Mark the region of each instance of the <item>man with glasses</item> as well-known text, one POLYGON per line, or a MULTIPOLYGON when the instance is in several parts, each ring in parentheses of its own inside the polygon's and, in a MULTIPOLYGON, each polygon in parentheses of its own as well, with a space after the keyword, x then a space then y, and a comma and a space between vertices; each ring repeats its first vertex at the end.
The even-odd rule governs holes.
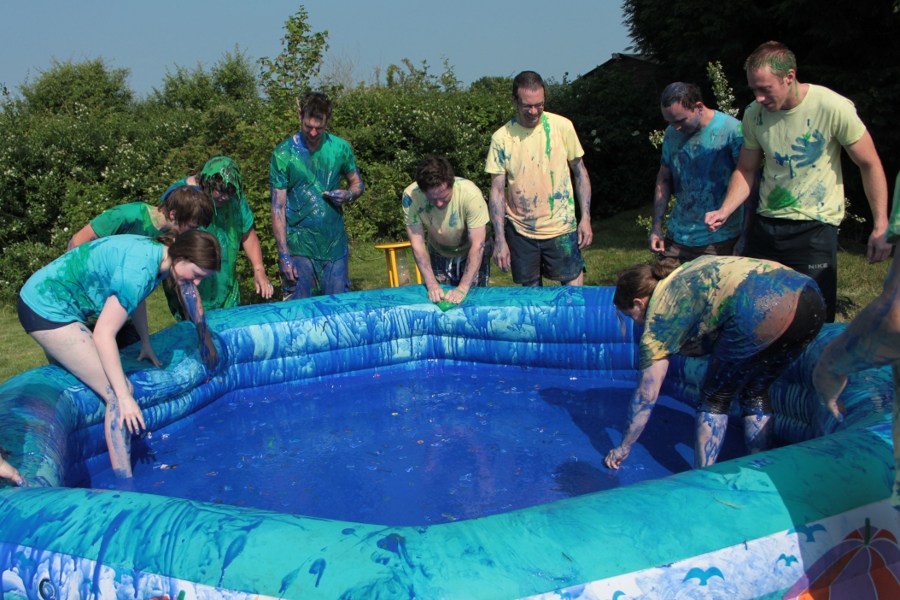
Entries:
POLYGON ((525 70, 513 79, 513 100, 517 108, 517 115, 493 134, 485 170, 492 178, 490 193, 490 214, 495 236, 494 256, 497 266, 505 271, 511 267, 514 282, 526 286, 541 286, 543 277, 566 285, 583 285, 584 263, 581 250, 591 244, 593 236, 590 218, 591 184, 582 159, 584 152, 571 122, 566 118, 544 111, 545 91, 540 74, 525 70), (580 207, 580 219, 576 220, 575 199, 580 207))
POLYGON ((364 188, 353 152, 348 142, 326 131, 332 112, 332 102, 324 93, 311 92, 304 95, 299 103, 298 115, 302 130, 276 147, 270 161, 270 178, 273 230, 279 256, 284 300, 310 297, 313 293, 334 294, 351 291, 348 270, 348 240, 344 224, 343 206, 361 196, 364 188), (340 189, 341 179, 346 179, 349 189, 340 189))

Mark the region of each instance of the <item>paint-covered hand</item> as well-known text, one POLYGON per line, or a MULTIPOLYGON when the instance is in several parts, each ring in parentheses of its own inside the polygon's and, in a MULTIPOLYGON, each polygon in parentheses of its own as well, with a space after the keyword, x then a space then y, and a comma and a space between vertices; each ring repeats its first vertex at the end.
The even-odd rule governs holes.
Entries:
POLYGON ((435 284, 434 286, 428 287, 426 285, 429 299, 431 302, 436 303, 444 299, 444 293, 441 287, 435 284))
POLYGON ((323 198, 330 201, 336 205, 341 206, 349 202, 353 199, 353 194, 349 190, 345 190, 337 189, 339 190, 327 191, 322 193, 323 198))
POLYGON ((708 231, 713 232, 717 231, 727 220, 728 216, 723 210, 719 209, 720 210, 711 211, 706 213, 704 221, 707 227, 708 231))
POLYGON ((604 463, 608 468, 616 470, 620 467, 621 463, 630 455, 630 447, 623 446, 619 446, 611 450, 604 459, 604 463))
POLYGON ((496 264, 502 271, 507 272, 511 263, 509 249, 505 241, 495 240, 495 245, 493 257, 496 264))
POLYGON ((274 289, 266 274, 264 269, 262 267, 254 268, 254 277, 256 293, 269 300, 273 295, 274 289))
POLYGON ((579 249, 583 249, 591 245, 593 238, 593 233, 589 216, 586 216, 581 219, 577 228, 578 244, 579 249))
POLYGON ((153 364, 156 368, 162 367, 162 363, 157 357, 149 341, 147 343, 143 343, 139 354, 137 360, 140 361, 147 360, 153 364))
POLYGON ((665 245, 662 233, 655 229, 650 233, 649 240, 649 247, 651 252, 659 254, 665 251, 665 245))
POLYGON ((299 276, 297 269, 290 254, 280 253, 279 256, 279 267, 281 272, 285 277, 287 279, 292 282, 297 280, 299 276))
POLYGON ((130 396, 124 396, 117 399, 119 407, 118 415, 120 428, 124 424, 125 428, 133 435, 139 434, 145 427, 144 419, 140 408, 134 398, 130 396))
POLYGON ((873 231, 868 240, 867 257, 868 262, 872 264, 886 260, 890 255, 894 245, 886 241, 886 232, 883 232, 879 235, 873 231))
POLYGON ((458 288, 449 291, 444 294, 444 300, 445 300, 454 304, 460 304, 465 298, 466 292, 462 291, 458 288))
POLYGON ((17 486, 22 487, 28 486, 27 481, 21 475, 16 468, 15 468, 1 457, 0 458, 0 478, 4 478, 14 482, 17 486))
POLYGON ((847 384, 848 379, 847 375, 835 375, 826 365, 823 361, 819 361, 814 369, 812 377, 814 386, 820 401, 832 414, 838 422, 843 422, 843 416, 846 412, 846 408, 838 398, 847 384))

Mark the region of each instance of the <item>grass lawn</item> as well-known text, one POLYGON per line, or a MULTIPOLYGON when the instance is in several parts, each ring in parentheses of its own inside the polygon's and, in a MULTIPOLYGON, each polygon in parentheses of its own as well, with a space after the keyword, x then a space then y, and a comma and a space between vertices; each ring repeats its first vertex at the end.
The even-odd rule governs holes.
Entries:
MULTIPOLYGON (((612 218, 594 223, 594 242, 584 253, 587 266, 585 285, 613 285, 617 272, 632 264, 651 261, 653 257, 647 247, 647 233, 635 223, 639 214, 649 215, 652 207, 648 206, 643 209, 624 212, 612 218)), ((839 252, 839 274, 838 287, 839 305, 847 307, 847 314, 838 316, 838 321, 847 322, 864 306, 880 293, 883 280, 889 265, 889 261, 870 266, 865 259, 866 246, 860 243, 842 243, 839 252)), ((20 372, 47 363, 42 350, 22 329, 17 317, 14 305, 0 305, 0 383, 20 372)), ((350 273, 353 290, 369 290, 387 286, 387 275, 383 251, 374 249, 374 244, 351 244, 350 273)), ((172 325, 174 321, 168 311, 163 293, 159 288, 147 299, 151 333, 172 325)), ((491 274, 491 286, 498 287, 513 285, 510 275, 493 267, 491 274)), ((281 294, 275 281, 277 295, 281 294)))

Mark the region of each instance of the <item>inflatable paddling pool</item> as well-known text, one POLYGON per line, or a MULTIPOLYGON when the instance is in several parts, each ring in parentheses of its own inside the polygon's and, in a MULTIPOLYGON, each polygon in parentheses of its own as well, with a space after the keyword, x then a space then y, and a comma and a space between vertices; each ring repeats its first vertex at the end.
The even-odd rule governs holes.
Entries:
MULTIPOLYGON (((827 327, 771 390, 781 448, 658 479, 488 516, 425 526, 394 526, 333 520, 134 492, 70 487, 108 463, 102 429, 103 409, 95 395, 59 367, 44 367, 21 374, 0 385, 0 440, 31 488, 0 487, 0 598, 466 598, 795 598, 816 589, 831 589, 831 597, 899 597, 900 554, 897 516, 888 501, 894 476, 890 423, 893 390, 888 370, 872 370, 853 377, 842 397, 849 414, 840 425, 818 404, 809 377, 823 346, 841 330, 838 325, 827 327)), ((610 288, 474 289, 462 306, 443 312, 428 301, 422 285, 217 311, 209 316, 220 346, 221 365, 211 374, 200 363, 193 326, 183 322, 152 336, 163 370, 135 362, 137 349, 125 349, 123 361, 150 430, 159 431, 185 420, 230 392, 371 369, 445 361, 554 369, 612 380, 637 381, 636 329, 618 323, 610 288)), ((662 392, 692 405, 706 361, 674 357, 662 392)))

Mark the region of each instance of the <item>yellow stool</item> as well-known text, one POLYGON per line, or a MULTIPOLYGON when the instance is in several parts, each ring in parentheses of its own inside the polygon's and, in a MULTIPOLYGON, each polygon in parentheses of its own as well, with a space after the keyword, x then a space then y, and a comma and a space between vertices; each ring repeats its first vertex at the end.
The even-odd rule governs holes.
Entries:
MULTIPOLYGON (((384 249, 385 251, 388 275, 389 279, 389 287, 397 287, 401 286, 398 268, 398 261, 397 250, 403 251, 403 258, 401 262, 405 262, 408 266, 408 259, 406 249, 412 247, 409 241, 404 242, 399 242, 386 244, 376 245, 375 249, 384 249)), ((413 261, 415 266, 417 283, 422 284, 422 279, 417 264, 413 261)))

